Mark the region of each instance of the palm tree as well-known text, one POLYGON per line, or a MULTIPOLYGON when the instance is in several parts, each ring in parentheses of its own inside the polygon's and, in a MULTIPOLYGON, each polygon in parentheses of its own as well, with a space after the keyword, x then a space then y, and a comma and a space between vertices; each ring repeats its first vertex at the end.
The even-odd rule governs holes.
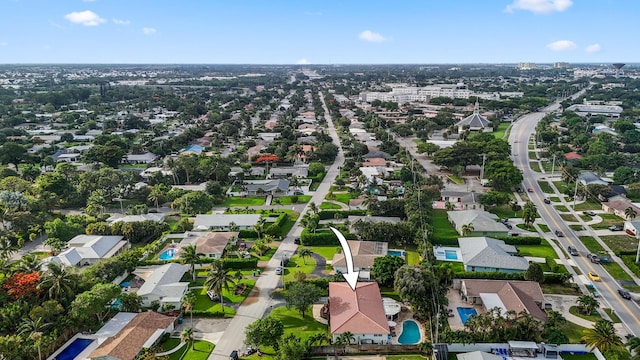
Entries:
POLYGON ((448 211, 452 211, 455 207, 455 205, 449 201, 446 201, 444 205, 445 209, 448 211))
POLYGON ((189 264, 190 268, 190 271, 192 275, 192 279, 194 282, 196 278, 195 267, 196 264, 202 264, 202 258, 203 254, 197 253, 195 244, 191 244, 182 248, 182 252, 180 255, 180 257, 185 264, 189 264))
POLYGON ((47 270, 42 281, 38 286, 40 289, 47 289, 49 299, 53 299, 61 302, 71 299, 74 295, 74 290, 77 280, 74 273, 68 272, 66 268, 59 264, 51 261, 47 266, 47 270))
POLYGON ((193 308, 197 299, 197 296, 193 291, 189 290, 184 295, 182 299, 182 304, 185 309, 186 310, 190 311, 190 316, 191 328, 193 328, 193 308))
POLYGON ((0 237, 0 258, 4 259, 8 259, 12 257, 13 253, 16 251, 10 240, 7 237, 4 236, 0 237))
POLYGON ((525 226, 529 229, 531 225, 534 222, 537 215, 537 209, 535 205, 532 201, 528 200, 525 204, 523 208, 523 218, 525 226))
POLYGON ((159 203, 163 200, 164 196, 164 193, 158 185, 152 187, 149 194, 147 198, 147 200, 155 204, 156 209, 159 209, 159 203))
POLYGON ((423 341, 418 345, 418 349, 422 352, 428 357, 431 357, 433 354, 433 345, 431 342, 427 341, 423 341))
POLYGON ((584 335, 582 338, 587 346, 597 347, 603 354, 609 351, 616 351, 623 348, 623 344, 621 338, 617 336, 612 322, 604 319, 597 321, 592 329, 587 329, 583 331, 584 335))
POLYGON ((346 347, 355 341, 355 337, 353 333, 347 331, 343 333, 342 333, 336 338, 335 345, 343 347, 342 354, 346 353, 346 347))
POLYGON ((599 304, 598 300, 593 297, 594 296, 588 295, 582 295, 576 301, 581 310, 583 314, 588 315, 590 315, 598 308, 599 304))
POLYGON ((474 232, 474 227, 472 223, 470 223, 468 224, 462 225, 461 230, 463 236, 468 236, 473 230, 474 232))
POLYGON ((181 341, 186 342, 191 344, 193 350, 195 346, 194 337, 194 333, 192 328, 188 327, 183 330, 181 334, 181 341))
POLYGON ((221 302, 223 317, 224 315, 223 290, 230 291, 230 284, 235 286, 235 276, 231 274, 230 269, 223 269, 222 264, 218 264, 214 263, 214 267, 210 271, 205 281, 205 285, 207 289, 212 291, 220 297, 220 302, 221 302))
POLYGON ((310 202, 309 205, 309 211, 311 211, 314 215, 317 214, 318 210, 318 208, 315 202, 310 202))
POLYGON ((303 260, 303 262, 306 266, 306 258, 312 256, 312 252, 311 249, 305 247, 301 247, 303 248, 298 249, 298 256, 300 256, 303 260))
POLYGON ((627 341, 626 345, 629 349, 629 351, 633 353, 633 357, 632 360, 636 360, 640 359, 640 338, 634 336, 627 341))
POLYGON ((229 231, 232 232, 236 232, 240 230, 238 225, 234 222, 230 222, 229 225, 229 231))
POLYGON ((637 216, 637 212, 635 211, 633 207, 629 206, 624 211, 626 218, 630 220, 635 218, 637 216))
POLYGON ((37 256, 33 254, 30 254, 23 256, 17 264, 16 268, 18 272, 27 273, 32 273, 40 271, 41 267, 41 264, 37 256))
POLYGON ((29 335, 29 339, 33 340, 37 348, 38 354, 38 360, 42 360, 41 346, 43 337, 43 332, 39 331, 34 331, 29 335))
POLYGON ((256 224, 254 226, 254 232, 255 230, 258 236, 258 240, 262 238, 262 235, 265 229, 265 225, 266 221, 263 217, 260 217, 260 218, 256 224))

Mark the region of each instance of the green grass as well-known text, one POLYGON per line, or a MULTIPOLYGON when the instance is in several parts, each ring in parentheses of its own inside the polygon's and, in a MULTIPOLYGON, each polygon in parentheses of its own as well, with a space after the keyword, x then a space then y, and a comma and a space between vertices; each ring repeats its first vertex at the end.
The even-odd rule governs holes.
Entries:
POLYGON ((555 205, 554 207, 557 211, 562 212, 568 212, 569 210, 566 206, 562 205, 555 205))
POLYGON ((532 159, 537 159, 537 152, 535 151, 529 151, 528 154, 529 158, 532 159))
POLYGON ((386 359, 387 360, 424 360, 427 358, 426 357, 419 355, 389 355, 385 357, 386 359))
POLYGON ((351 198, 350 194, 348 193, 335 193, 333 194, 335 199, 334 200, 348 205, 351 198))
POLYGON ((583 231, 584 229, 585 228, 581 225, 569 225, 570 228, 575 231, 583 231))
POLYGON ((328 202, 322 202, 319 208, 322 210, 336 209, 340 209, 342 208, 340 205, 328 202))
POLYGON ((608 229, 610 226, 615 225, 621 225, 624 221, 624 220, 617 216, 613 214, 598 214, 599 217, 602 218, 602 221, 596 224, 590 225, 594 229, 608 229))
POLYGON ((557 182, 552 182, 561 194, 566 194, 569 188, 569 185, 562 181, 555 181, 557 182))
MULTIPOLYGON (((259 261, 269 261, 273 256, 277 250, 277 247, 273 246, 270 246, 269 250, 266 251, 262 256, 258 256, 259 261)), ((254 252, 253 254, 257 256, 258 255, 254 252)))
POLYGON ((284 276, 285 282, 290 282, 294 281, 293 274, 299 271, 301 271, 308 275, 312 273, 315 268, 316 264, 314 259, 310 257, 304 259, 304 261, 300 256, 294 255, 290 260, 284 270, 284 276))
POLYGON ((550 294, 573 295, 577 295, 581 292, 576 288, 571 287, 560 284, 541 284, 541 287, 544 294, 550 294))
POLYGON ((633 280, 630 275, 625 272, 624 270, 618 263, 614 262, 607 262, 609 263, 604 263, 603 265, 606 270, 614 279, 632 282, 633 280))
POLYGON ((612 250, 616 253, 623 251, 636 251, 638 247, 638 240, 634 237, 627 235, 608 235, 606 236, 600 236, 600 239, 612 250))
POLYGON ((497 128, 496 129, 495 128, 493 133, 496 138, 501 139, 505 136, 505 133, 510 124, 512 123, 508 122, 501 122, 497 128))
POLYGON ((459 185, 461 185, 465 183, 463 179, 453 174, 449 174, 451 175, 447 175, 447 178, 453 182, 459 185))
POLYGON ((586 354, 575 355, 567 354, 562 354, 561 356, 563 360, 597 360, 597 358, 594 354, 590 353, 586 354))
POLYGON ((433 211, 432 221, 433 223, 434 232, 437 238, 442 239, 457 239, 459 236, 457 232, 449 222, 447 215, 446 210, 437 209, 433 211))
POLYGON ((265 204, 265 197, 227 197, 224 203, 219 206, 224 207, 230 207, 259 206, 265 204))
POLYGON ((588 200, 583 203, 576 204, 575 208, 573 209, 577 211, 592 210, 600 210, 602 207, 600 202, 597 202, 592 200, 588 200))
POLYGON ((493 206, 487 210, 490 212, 498 216, 500 218, 522 218, 522 210, 517 210, 519 211, 515 212, 512 210, 510 205, 501 205, 497 206, 493 206))
POLYGON ((541 180, 537 182, 543 192, 551 194, 555 193, 547 181, 541 180))
POLYGON ((461 262, 446 261, 442 261, 436 260, 436 265, 439 266, 449 266, 454 273, 463 273, 464 271, 464 264, 461 262))
MULTIPOLYGON (((568 338, 570 343, 580 343, 581 339, 584 334, 584 330, 586 330, 586 328, 570 322, 571 321, 567 321, 562 327, 563 332, 568 338)), ((591 359, 588 357, 584 358, 580 357, 573 359, 591 359)), ((562 358, 564 359, 568 359, 563 353, 562 358)))
POLYGON ((311 251, 323 257, 328 260, 332 260, 333 256, 341 250, 340 246, 330 245, 326 245, 328 246, 314 246, 308 247, 311 251))
POLYGON ((570 307, 569 312, 574 315, 586 320, 590 321, 595 322, 602 319, 602 317, 595 311, 590 315, 586 315, 580 312, 580 310, 577 305, 575 305, 570 307))
POLYGON ((397 301, 402 302, 402 298, 399 295, 393 288, 381 287, 380 290, 381 296, 391 298, 397 301))
MULTIPOLYGON (((309 202, 312 196, 308 195, 299 195, 296 204, 303 204, 309 202)), ((279 198, 280 205, 290 205, 292 204, 291 197, 292 196, 284 196, 279 198)), ((273 201, 272 204, 276 204, 273 201)))
POLYGON ((420 256, 418 252, 413 250, 407 250, 406 253, 406 261, 408 265, 417 265, 420 261, 420 256))
POLYGON ((572 214, 559 214, 562 219, 568 222, 574 222, 578 221, 574 215, 572 214))
POLYGON ((603 310, 606 312, 611 319, 613 323, 621 323, 621 320, 613 310, 609 308, 604 308, 603 310))
POLYGON ((529 164, 530 169, 536 172, 541 172, 538 161, 530 161, 529 164))
POLYGON ((553 248, 546 241, 542 241, 540 245, 520 245, 516 246, 519 255, 525 256, 540 257, 545 258, 549 257, 553 259, 557 259, 558 257, 553 248))
POLYGON ((593 237, 585 236, 584 236, 579 237, 579 238, 588 250, 592 253, 599 254, 606 253, 604 249, 593 237))
MULTIPOLYGON (((243 293, 239 295, 235 295, 233 291, 234 289, 231 285, 229 291, 223 290, 223 297, 225 305, 224 312, 225 310, 225 317, 227 317, 235 315, 235 310, 226 305, 230 303, 238 303, 243 301, 249 293, 255 284, 255 280, 251 279, 244 279, 239 282, 248 286, 243 293)), ((199 311, 205 311, 214 314, 222 314, 222 308, 219 301, 211 301, 207 294, 207 288, 203 288, 198 292, 196 292, 197 298, 194 306, 194 310, 199 311)))
POLYGON ((550 232, 550 231, 549 227, 545 224, 537 224, 542 231, 546 233, 546 232, 550 232))
POLYGON ((193 348, 187 344, 181 349, 174 353, 169 355, 169 360, 180 360, 184 359, 193 360, 206 360, 215 347, 214 344, 205 340, 194 340, 193 348))
POLYGON ((551 202, 559 202, 560 200, 560 198, 556 196, 550 196, 549 199, 551 202))

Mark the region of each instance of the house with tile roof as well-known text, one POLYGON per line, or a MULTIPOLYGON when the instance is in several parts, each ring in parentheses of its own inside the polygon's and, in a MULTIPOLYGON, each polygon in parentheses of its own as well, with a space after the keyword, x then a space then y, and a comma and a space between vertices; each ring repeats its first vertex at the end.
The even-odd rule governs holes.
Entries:
POLYGON ((447 214, 449 221, 460 235, 475 236, 494 236, 499 237, 508 235, 508 229, 498 221, 498 217, 494 214, 481 210, 457 210, 453 211, 448 211, 447 214), (462 227, 469 224, 473 224, 473 230, 467 234, 463 234, 462 227))
POLYGON ((188 245, 192 244, 196 246, 196 252, 201 254, 205 257, 218 259, 222 257, 226 248, 229 243, 235 244, 239 236, 239 232, 186 232, 184 239, 181 241, 181 245, 188 245))
POLYGON ((84 266, 92 264, 99 260, 109 258, 117 255, 129 248, 130 244, 123 236, 87 235, 82 234, 75 237, 67 242, 65 246, 69 247, 56 256, 45 260, 45 262, 50 261, 56 262, 68 266, 84 266))
POLYGON ((544 296, 538 282, 530 281, 500 280, 472 279, 462 279, 460 280, 454 280, 454 289, 459 289, 462 299, 469 304, 476 305, 480 305, 486 310, 492 309, 498 307, 504 316, 509 311, 513 311, 519 313, 523 311, 540 320, 545 321, 547 317, 546 313, 542 310, 544 302, 544 296))
POLYGON ((387 344, 390 333, 388 322, 379 288, 377 282, 361 282, 357 284, 355 291, 345 282, 330 282, 329 287, 329 302, 330 330, 333 343, 342 334, 346 332, 352 333, 356 344, 387 344))
POLYGON ((158 344, 164 334, 172 332, 177 318, 164 315, 155 312, 150 311, 137 314, 132 320, 114 335, 103 342, 89 355, 89 359, 102 360, 134 360, 144 349, 148 349, 158 344))
POLYGON ((514 256, 517 252, 515 246, 505 244, 502 240, 493 239, 488 237, 467 237, 458 239, 462 256, 462 259, 465 271, 474 272, 496 272, 517 273, 526 271, 529 266, 529 261, 522 257, 514 256))
POLYGON ((632 217, 627 216, 626 209, 631 208, 635 212, 636 216, 640 216, 640 208, 638 207, 629 200, 625 200, 621 199, 612 201, 611 198, 609 201, 601 203, 602 208, 605 212, 609 214, 613 214, 627 221, 632 220, 632 217))
POLYGON ((143 285, 137 290, 137 294, 142 298, 142 306, 146 307, 150 307, 153 301, 158 301, 161 307, 169 305, 173 305, 173 309, 180 309, 182 298, 188 289, 189 282, 181 282, 182 277, 188 270, 188 266, 176 263, 169 263, 167 264, 158 266, 140 267, 134 270, 133 274, 144 281, 143 285))
MULTIPOLYGON (((359 278, 366 279, 370 279, 370 275, 374 262, 375 258, 381 257, 387 255, 388 247, 388 243, 384 242, 368 241, 360 241, 348 240, 348 243, 351 250, 353 261, 354 271, 359 271, 359 278)), ((336 253, 332 260, 332 266, 337 274, 346 273, 347 271, 346 261, 343 253, 336 253)))

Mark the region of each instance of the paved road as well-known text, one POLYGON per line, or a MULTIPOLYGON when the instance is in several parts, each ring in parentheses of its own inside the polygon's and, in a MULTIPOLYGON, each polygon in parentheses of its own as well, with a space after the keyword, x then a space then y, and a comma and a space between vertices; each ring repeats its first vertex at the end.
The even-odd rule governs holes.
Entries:
MULTIPOLYGON (((271 298, 271 292, 277 287, 282 285, 281 278, 275 274, 275 269, 283 257, 291 257, 297 248, 293 241, 301 234, 303 227, 299 225, 302 215, 308 210, 308 206, 306 206, 288 236, 284 239, 255 285, 259 293, 256 297, 247 298, 241 305, 237 311, 236 316, 232 319, 209 358, 211 360, 228 360, 230 353, 234 350, 240 350, 244 348, 244 331, 247 326, 256 320, 262 318, 268 309, 278 303, 271 298)), ((339 148, 339 152, 334 162, 327 172, 326 176, 313 195, 311 201, 319 205, 327 195, 332 184, 344 162, 344 154, 339 142, 339 138, 324 100, 322 93, 320 93, 324 108, 328 131, 334 142, 339 148)))
MULTIPOLYGON (((548 225, 552 231, 559 230, 564 233, 564 237, 556 238, 565 249, 570 245, 578 249, 581 254, 585 254, 589 252, 569 226, 563 220, 552 206, 543 203, 544 195, 537 181, 542 175, 531 170, 529 166, 528 147, 529 140, 538 122, 549 112, 557 109, 559 104, 554 104, 540 112, 532 113, 521 117, 513 126, 509 139, 511 145, 515 165, 522 170, 524 177, 523 184, 525 188, 532 188, 535 192, 526 194, 536 205, 541 217, 548 225)), ((634 302, 622 299, 617 293, 617 289, 621 288, 617 282, 607 273, 603 267, 592 263, 584 256, 572 257, 577 266, 583 274, 594 272, 602 277, 602 282, 595 282, 594 286, 601 296, 601 303, 614 310, 623 322, 627 330, 634 334, 640 335, 640 307, 634 302)))

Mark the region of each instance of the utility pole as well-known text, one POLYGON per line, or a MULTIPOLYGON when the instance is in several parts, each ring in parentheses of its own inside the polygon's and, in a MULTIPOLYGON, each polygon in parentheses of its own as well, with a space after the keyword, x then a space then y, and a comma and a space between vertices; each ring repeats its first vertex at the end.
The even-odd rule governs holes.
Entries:
POLYGON ((577 193, 578 183, 578 179, 576 176, 576 181, 574 193, 574 202, 573 206, 575 210, 576 203, 577 193))
POLYGON ((480 175, 480 181, 482 185, 482 181, 484 174, 484 165, 485 167, 486 154, 481 154, 482 156, 482 163, 480 175))
POLYGON ((551 175, 553 176, 554 175, 555 163, 556 158, 556 154, 554 154, 553 157, 552 167, 552 171, 551 175))

